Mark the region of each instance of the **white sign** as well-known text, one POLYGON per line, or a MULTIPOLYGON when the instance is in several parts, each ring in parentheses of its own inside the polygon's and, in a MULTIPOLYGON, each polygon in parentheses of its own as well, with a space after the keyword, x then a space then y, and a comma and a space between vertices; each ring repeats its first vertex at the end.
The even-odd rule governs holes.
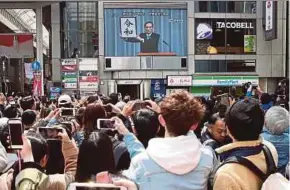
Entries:
POLYGON ((121 17, 120 20, 121 33, 121 37, 126 38, 135 38, 137 36, 137 32, 136 19, 135 17, 121 17))
POLYGON ((77 88, 77 83, 64 83, 64 88, 75 89, 77 88))
POLYGON ((167 86, 192 86, 192 76, 186 75, 188 76, 167 76, 167 86))
POLYGON ((249 29, 253 29, 254 27, 253 28, 253 23, 249 22, 216 22, 217 28, 234 28, 249 29))
POLYGON ((75 59, 62 59, 61 61, 61 65, 76 65, 77 64, 77 60, 75 59))
POLYGON ((92 71, 97 71, 98 69, 98 58, 82 58, 80 59, 79 60, 79 70, 92 71))
POLYGON ((97 91, 98 87, 98 82, 80 82, 80 88, 81 90, 86 89, 96 89, 97 91))
POLYGON ((254 85, 258 85, 258 79, 239 79, 241 80, 235 79, 231 79, 219 80, 211 79, 213 80, 209 80, 203 79, 205 80, 193 80, 192 85, 195 86, 241 86, 246 83, 249 82, 250 82, 254 85))
POLYGON ((266 1, 266 6, 265 4, 266 8, 266 29, 264 30, 268 31, 273 29, 273 1, 266 1))
POLYGON ((141 84, 142 80, 118 80, 117 83, 119 85, 137 85, 141 84))

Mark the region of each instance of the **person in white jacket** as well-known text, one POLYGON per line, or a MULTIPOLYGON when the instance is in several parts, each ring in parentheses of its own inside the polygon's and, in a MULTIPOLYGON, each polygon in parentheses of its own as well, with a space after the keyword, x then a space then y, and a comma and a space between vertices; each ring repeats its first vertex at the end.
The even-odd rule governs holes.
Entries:
POLYGON ((136 182, 140 190, 161 190, 159 189, 174 190, 178 189, 187 190, 202 190, 207 189, 207 183, 209 174, 213 167, 214 161, 213 153, 209 148, 202 146, 193 131, 201 120, 204 113, 204 108, 199 101, 186 91, 178 91, 171 94, 162 101, 159 108, 155 103, 152 107, 159 115, 159 122, 165 129, 165 138, 155 138, 150 140, 146 150, 133 134, 129 132, 120 119, 115 118, 115 125, 119 133, 124 135, 124 141, 130 154, 131 162, 129 169, 123 172, 124 175, 136 182))

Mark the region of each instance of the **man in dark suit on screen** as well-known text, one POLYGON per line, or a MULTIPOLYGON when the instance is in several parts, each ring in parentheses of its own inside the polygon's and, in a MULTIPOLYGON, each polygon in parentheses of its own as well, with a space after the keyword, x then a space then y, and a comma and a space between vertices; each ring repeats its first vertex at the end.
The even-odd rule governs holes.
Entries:
POLYGON ((134 38, 125 38, 125 41, 130 42, 139 42, 141 47, 141 49, 140 47, 142 53, 152 53, 159 52, 158 47, 160 36, 159 34, 153 32, 154 28, 153 22, 149 21, 147 21, 144 25, 145 29, 145 33, 142 33, 134 38))

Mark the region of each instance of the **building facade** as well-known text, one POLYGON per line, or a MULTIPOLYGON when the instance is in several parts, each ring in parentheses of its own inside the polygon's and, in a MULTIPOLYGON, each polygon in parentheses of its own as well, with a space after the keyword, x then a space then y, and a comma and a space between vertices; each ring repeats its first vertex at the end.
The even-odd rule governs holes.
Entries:
MULTIPOLYGON (((213 2, 203 1, 185 1, 176 3, 164 2, 152 2, 148 3, 132 1, 123 2, 114 1, 72 2, 56 3, 51 5, 52 50, 52 79, 55 86, 60 86, 62 82, 69 82, 62 76, 73 74, 63 70, 65 65, 63 60, 78 57, 79 66, 85 68, 81 71, 84 75, 82 88, 88 91, 96 89, 105 94, 116 92, 126 93, 136 98, 156 97, 165 95, 173 89, 186 89, 197 95, 208 95, 214 91, 230 92, 230 86, 236 86, 240 94, 242 85, 247 82, 260 85, 263 90, 270 93, 274 92, 278 79, 286 76, 287 50, 290 42, 286 40, 287 32, 286 22, 287 14, 287 2, 279 1, 273 10, 275 19, 268 23, 265 14, 269 14, 266 9, 267 4, 259 1, 217 1, 213 2), (276 37, 272 40, 265 40, 265 31, 269 23, 275 29, 276 37), (88 73, 99 77, 87 77, 88 73), (91 82, 97 82, 97 85, 93 86, 91 82)), ((76 86, 72 88, 68 85, 66 90, 74 90, 76 86)), ((268 7, 275 5, 269 4, 268 7)))

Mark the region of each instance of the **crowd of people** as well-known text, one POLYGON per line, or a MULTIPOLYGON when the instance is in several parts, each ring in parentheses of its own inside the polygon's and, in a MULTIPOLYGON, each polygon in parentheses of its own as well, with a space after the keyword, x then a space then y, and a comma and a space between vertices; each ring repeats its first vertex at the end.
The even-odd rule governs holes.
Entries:
POLYGON ((115 189, 112 187, 104 188, 101 184, 110 184, 130 190, 177 190, 203 190, 207 189, 222 190, 254 190, 265 189, 275 182, 275 189, 281 189, 285 184, 289 185, 289 110, 289 91, 283 81, 279 84, 275 97, 263 92, 257 87, 257 93, 252 93, 253 85, 248 86, 244 97, 235 98, 229 97, 230 106, 214 98, 195 97, 187 91, 176 91, 159 100, 130 100, 129 95, 122 98, 119 94, 115 93, 109 95, 97 94, 78 100, 66 94, 61 95, 57 100, 49 100, 45 97, 38 97, 17 95, 6 97, 0 94, 0 173, 0 190, 7 190, 28 190, 45 189, 64 190, 74 185, 79 189, 90 189, 90 185, 102 186, 94 189, 115 189), (22 124, 21 148, 16 149, 12 146, 15 140, 12 132, 16 126, 10 126, 11 121, 20 120, 22 124))

